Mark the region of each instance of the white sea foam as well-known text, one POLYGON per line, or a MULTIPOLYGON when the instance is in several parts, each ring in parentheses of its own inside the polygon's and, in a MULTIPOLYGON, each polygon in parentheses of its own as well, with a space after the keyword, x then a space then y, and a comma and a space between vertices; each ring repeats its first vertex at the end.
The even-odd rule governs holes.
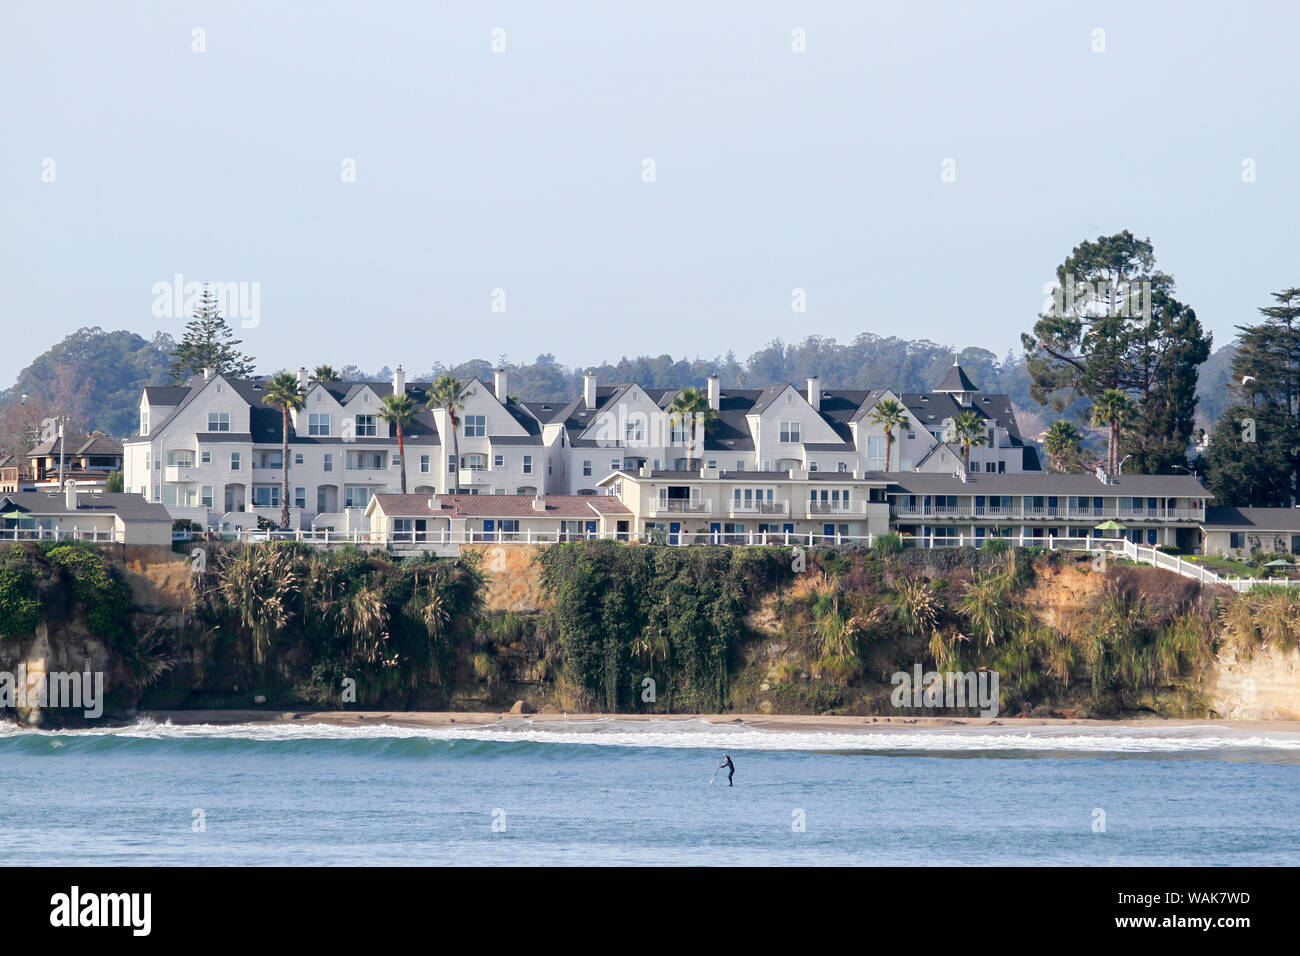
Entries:
POLYGON ((483 741, 681 749, 831 752, 976 752, 999 751, 1139 754, 1144 753, 1200 753, 1218 751, 1300 751, 1300 733, 1209 725, 1158 727, 1057 725, 1024 727, 995 726, 940 727, 859 726, 840 730, 792 729, 767 730, 741 724, 716 724, 703 720, 504 720, 496 724, 424 727, 377 723, 363 726, 320 723, 235 724, 231 725, 157 723, 146 718, 126 727, 47 731, 36 731, 0 723, 0 738, 33 733, 52 736, 113 736, 129 739, 225 739, 263 742, 383 739, 426 739, 436 741, 483 741))

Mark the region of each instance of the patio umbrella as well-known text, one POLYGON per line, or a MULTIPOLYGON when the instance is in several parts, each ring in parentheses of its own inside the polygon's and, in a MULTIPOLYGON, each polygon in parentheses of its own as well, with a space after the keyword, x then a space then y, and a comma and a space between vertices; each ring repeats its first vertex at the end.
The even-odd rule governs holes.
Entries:
POLYGON ((1289 568, 1293 567, 1292 562, 1284 559, 1276 559, 1265 564, 1264 567, 1276 567, 1289 568))
POLYGON ((1112 519, 1104 522, 1096 526, 1094 530, 1103 531, 1122 531, 1127 530, 1125 525, 1112 519))

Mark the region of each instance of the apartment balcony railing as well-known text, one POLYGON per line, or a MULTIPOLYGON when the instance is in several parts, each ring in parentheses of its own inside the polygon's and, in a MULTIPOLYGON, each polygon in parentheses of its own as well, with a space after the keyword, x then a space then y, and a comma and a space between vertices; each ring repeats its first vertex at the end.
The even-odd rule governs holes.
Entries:
POLYGON ((839 501, 810 501, 806 502, 807 515, 866 515, 866 502, 862 500, 847 502, 839 501))
POLYGON ((651 501, 649 510, 652 515, 669 514, 691 514, 698 515, 711 513, 711 502, 707 500, 679 499, 656 499, 651 501))
POLYGON ((732 515, 750 514, 773 515, 788 515, 790 510, 788 501, 737 501, 733 499, 729 504, 729 510, 732 515))

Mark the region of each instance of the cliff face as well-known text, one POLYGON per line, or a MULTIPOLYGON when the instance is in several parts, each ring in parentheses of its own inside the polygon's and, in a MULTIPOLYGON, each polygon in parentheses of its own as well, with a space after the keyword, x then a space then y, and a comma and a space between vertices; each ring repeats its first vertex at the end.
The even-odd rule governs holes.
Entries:
MULTIPOLYGON (((80 675, 90 671, 90 683, 81 682, 89 690, 102 674, 102 690, 98 704, 103 717, 121 719, 133 716, 141 694, 132 660, 108 647, 103 640, 91 632, 83 609, 65 602, 48 601, 34 634, 12 636, 0 641, 0 670, 34 692, 17 694, 13 714, 28 725, 47 728, 88 725, 98 718, 86 716, 86 707, 53 707, 35 696, 34 687, 47 686, 50 674, 80 675)), ((162 547, 105 548, 104 557, 131 589, 132 603, 128 626, 136 635, 179 630, 184 609, 192 599, 192 577, 188 559, 162 547)))
POLYGON ((1300 720, 1300 653, 1265 647, 1247 659, 1231 649, 1220 652, 1215 666, 1206 677, 1213 715, 1236 720, 1300 720))
MULTIPOLYGON (((479 545, 486 582, 484 643, 463 649, 440 699, 393 697, 386 706, 498 709, 518 698, 539 709, 547 705, 575 711, 580 705, 565 682, 550 616, 552 604, 542 587, 536 547, 479 545), (483 660, 482 649, 490 650, 492 660, 483 660)), ((186 611, 196 599, 189 559, 165 549, 119 549, 108 557, 131 591, 130 630, 137 635, 167 635, 171 669, 147 696, 147 707, 247 707, 264 691, 234 678, 230 642, 224 632, 200 633, 186 626, 186 611)), ((747 620, 748 636, 736 650, 729 700, 731 708, 776 713, 822 713, 837 706, 823 688, 830 686, 804 648, 808 621, 792 618, 793 610, 830 588, 826 577, 810 572, 762 596, 747 620)), ((93 635, 80 609, 50 606, 34 633, 0 640, 0 671, 37 678, 51 672, 103 672, 105 717, 131 718, 141 699, 139 664, 93 635)), ((1265 647, 1247 658, 1227 643, 1212 664, 1183 679, 1203 703, 1186 715, 1252 720, 1300 719, 1300 653, 1265 647)), ((1024 594, 1024 604, 1040 623, 1056 632, 1071 633, 1086 625, 1107 580, 1084 564, 1043 564, 1024 594)), ((85 724, 80 711, 18 707, 18 719, 45 727, 85 724)), ((274 665, 283 688, 300 679, 313 665, 300 648, 287 647, 274 665)), ((1155 569, 1135 569, 1148 589, 1180 593, 1197 585, 1155 569)), ((887 658, 867 660, 863 678, 878 682, 887 658)), ((952 591, 960 592, 960 573, 951 571, 952 591)), ((926 573, 941 580, 951 573, 927 567, 926 573)), ((270 704, 292 705, 292 699, 276 697, 270 704)))

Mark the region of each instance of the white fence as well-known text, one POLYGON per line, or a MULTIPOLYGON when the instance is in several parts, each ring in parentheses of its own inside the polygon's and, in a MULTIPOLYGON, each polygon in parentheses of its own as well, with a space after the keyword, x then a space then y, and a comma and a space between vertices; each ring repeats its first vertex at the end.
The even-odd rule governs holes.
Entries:
POLYGON ((1240 592, 1262 585, 1300 586, 1300 580, 1281 578, 1274 579, 1221 576, 1197 563, 1185 560, 1177 555, 1170 555, 1151 547, 1140 546, 1124 539, 1122 551, 1125 557, 1196 580, 1203 584, 1214 584, 1226 586, 1240 592))
POLYGON ((2 528, 0 532, 0 541, 54 541, 73 540, 104 544, 123 543, 124 537, 121 531, 114 529, 76 529, 26 528, 2 528))

